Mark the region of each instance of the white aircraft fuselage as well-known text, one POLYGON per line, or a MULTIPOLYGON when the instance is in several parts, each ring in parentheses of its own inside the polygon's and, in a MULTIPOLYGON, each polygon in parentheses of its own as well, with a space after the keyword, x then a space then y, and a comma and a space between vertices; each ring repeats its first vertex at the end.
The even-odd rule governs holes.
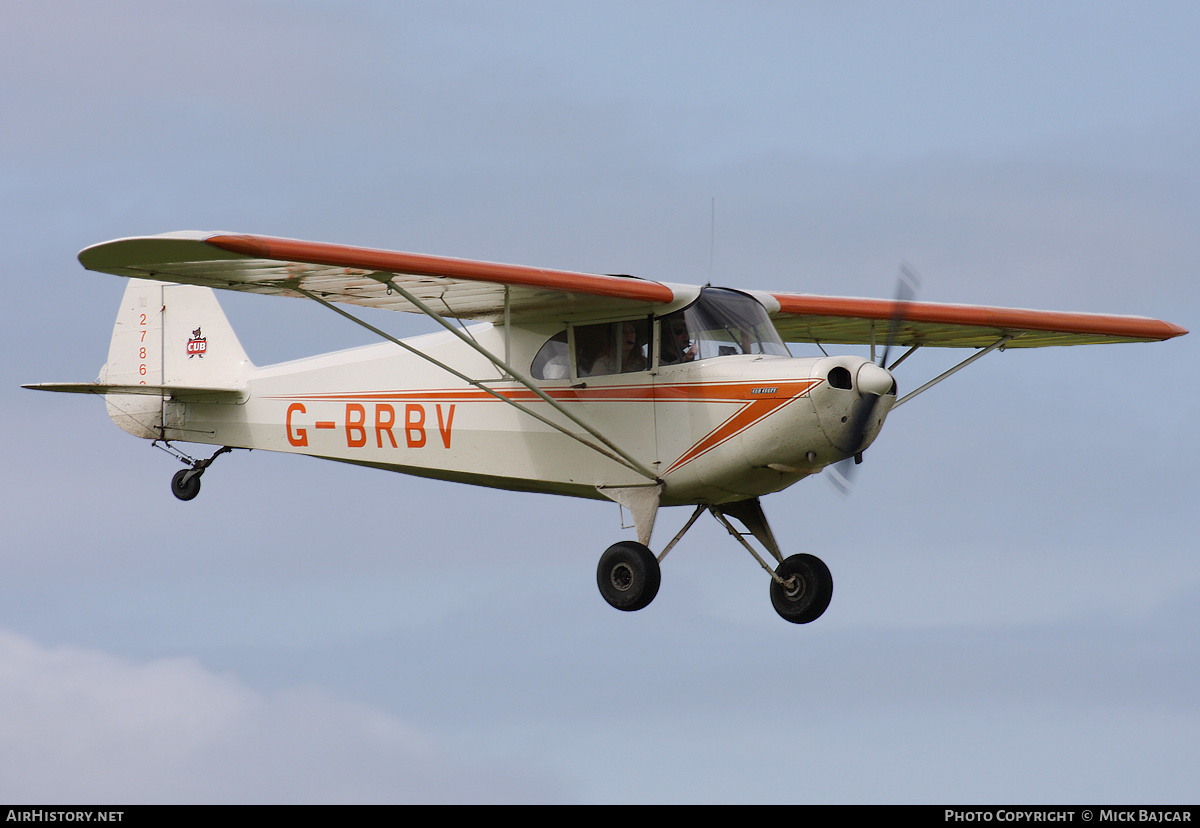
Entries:
MULTIPOLYGON (((646 485, 650 480, 465 382, 388 342, 259 368, 243 366, 238 400, 176 402, 128 395, 109 395, 110 413, 120 426, 139 437, 296 453, 428 477, 517 490, 602 498, 599 488, 646 485)), ((537 381, 538 387, 660 476, 663 505, 734 502, 778 491, 849 455, 843 438, 857 392, 829 386, 828 370, 841 365, 852 373, 868 362, 859 357, 793 358, 769 354, 718 356, 639 372, 537 381)), ((407 340, 414 348, 472 377, 494 377, 486 386, 551 418, 557 414, 518 381, 502 379, 499 370, 453 335, 445 331, 407 340)), ((538 347, 558 329, 550 324, 509 330, 510 366, 527 369, 538 347)), ((504 330, 486 323, 470 327, 470 334, 483 348, 504 354, 504 330)), ((213 359, 220 344, 208 335, 204 355, 192 354, 188 359, 213 359)))

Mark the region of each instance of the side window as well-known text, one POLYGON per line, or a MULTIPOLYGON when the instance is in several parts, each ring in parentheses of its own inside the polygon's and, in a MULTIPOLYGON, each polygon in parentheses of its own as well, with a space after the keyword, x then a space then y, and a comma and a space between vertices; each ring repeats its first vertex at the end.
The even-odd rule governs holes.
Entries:
POLYGON ((547 341, 537 353, 532 363, 531 372, 533 378, 550 380, 557 379, 568 379, 570 374, 569 357, 567 341, 567 332, 565 329, 547 341))
POLYGON ((650 321, 646 318, 621 322, 576 326, 575 331, 576 364, 579 376, 597 376, 648 370, 650 357, 648 353, 650 321))

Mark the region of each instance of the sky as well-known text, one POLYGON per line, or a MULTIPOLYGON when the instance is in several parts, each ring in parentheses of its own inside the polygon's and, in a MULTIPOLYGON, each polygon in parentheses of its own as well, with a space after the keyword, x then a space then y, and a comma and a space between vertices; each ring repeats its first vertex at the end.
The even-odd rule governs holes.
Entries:
MULTIPOLYGON (((0 237, 4 244, 0 409, 8 436, 0 480, 0 801, 13 803, 394 802, 1196 803, 1200 790, 1200 581, 1194 334, 1166 343, 993 353, 891 415, 846 498, 819 476, 763 500, 784 552, 820 554, 836 581, 831 608, 813 625, 787 625, 770 608, 767 577, 714 520, 702 520, 664 562, 660 595, 641 613, 612 611, 595 589, 595 562, 608 544, 632 537, 614 504, 482 489, 270 453, 238 452, 218 459, 195 502, 176 502, 167 486, 177 462, 112 426, 98 400, 21 390, 20 383, 93 380, 104 360, 123 281, 79 267, 77 250, 106 239, 187 229, 236 231, 733 288, 888 297, 902 261, 922 273, 921 300, 1146 315, 1200 330, 1200 9, 1192 2, 368 2, 27 2, 0 5, 0 237)), ((220 299, 252 360, 260 365, 371 341, 356 327, 301 301, 224 294, 220 299)), ((914 388, 958 359, 931 352, 897 369, 900 386, 914 388)), ((656 551, 684 524, 688 508, 659 514, 656 551)), ((408 336, 432 329, 411 315, 383 314, 388 331, 408 336)))

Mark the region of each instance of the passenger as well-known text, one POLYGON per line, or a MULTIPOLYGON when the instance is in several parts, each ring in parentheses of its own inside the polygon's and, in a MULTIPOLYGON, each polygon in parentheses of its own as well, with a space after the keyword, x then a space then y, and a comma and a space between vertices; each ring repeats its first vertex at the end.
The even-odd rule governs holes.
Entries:
POLYGON ((621 372, 631 372, 642 371, 648 368, 643 341, 639 327, 643 327, 634 322, 624 322, 622 326, 622 338, 621 342, 622 362, 620 368, 621 372))
POLYGON ((598 325, 576 328, 577 352, 577 365, 580 376, 593 376, 617 373, 618 368, 617 359, 612 353, 611 325, 598 325))

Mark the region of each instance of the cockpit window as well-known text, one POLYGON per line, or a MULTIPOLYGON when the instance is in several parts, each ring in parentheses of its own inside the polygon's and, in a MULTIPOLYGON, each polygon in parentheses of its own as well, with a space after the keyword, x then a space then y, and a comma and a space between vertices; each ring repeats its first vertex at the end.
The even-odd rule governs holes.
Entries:
POLYGON ((662 318, 660 328, 660 364, 668 365, 720 356, 745 354, 791 356, 762 305, 748 295, 722 288, 705 288, 696 302, 682 310, 662 318))

